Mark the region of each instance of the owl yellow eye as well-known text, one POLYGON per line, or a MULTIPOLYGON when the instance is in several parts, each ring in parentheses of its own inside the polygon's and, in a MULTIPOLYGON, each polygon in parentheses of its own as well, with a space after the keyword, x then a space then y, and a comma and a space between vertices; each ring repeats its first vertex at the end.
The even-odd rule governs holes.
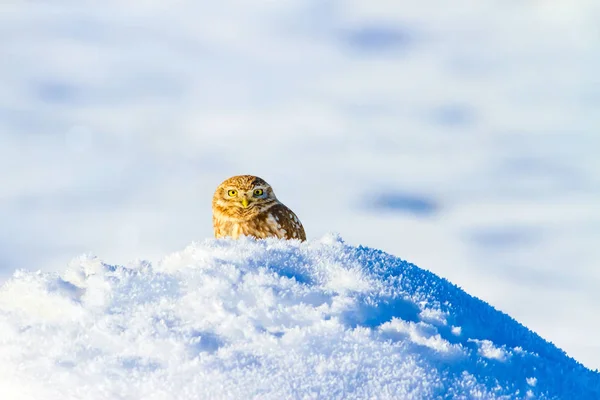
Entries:
POLYGON ((227 192, 230 197, 232 197, 236 196, 238 192, 236 191, 238 190, 234 190, 232 189, 227 192))
POLYGON ((255 189, 253 193, 253 194, 255 197, 262 196, 264 192, 263 193, 263 189, 255 189))

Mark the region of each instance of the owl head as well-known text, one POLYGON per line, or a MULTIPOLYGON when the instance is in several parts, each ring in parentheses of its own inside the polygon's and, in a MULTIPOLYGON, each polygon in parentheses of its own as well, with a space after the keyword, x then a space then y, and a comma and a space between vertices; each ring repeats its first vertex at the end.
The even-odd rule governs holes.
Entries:
POLYGON ((240 175, 229 178, 221 183, 217 188, 214 194, 213 203, 222 207, 233 207, 250 210, 272 202, 277 201, 276 197, 271 186, 267 182, 260 178, 252 175, 240 175))

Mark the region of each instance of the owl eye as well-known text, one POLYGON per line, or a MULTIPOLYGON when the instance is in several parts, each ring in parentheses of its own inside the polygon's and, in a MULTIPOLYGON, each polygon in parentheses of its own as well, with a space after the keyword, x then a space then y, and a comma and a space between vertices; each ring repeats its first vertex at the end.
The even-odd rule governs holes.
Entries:
POLYGON ((228 192, 227 192, 230 197, 232 197, 236 196, 238 192, 236 191, 238 190, 230 189, 232 190, 228 190, 228 192))
POLYGON ((264 192, 263 193, 263 189, 255 189, 253 193, 253 194, 255 197, 262 196, 264 192))

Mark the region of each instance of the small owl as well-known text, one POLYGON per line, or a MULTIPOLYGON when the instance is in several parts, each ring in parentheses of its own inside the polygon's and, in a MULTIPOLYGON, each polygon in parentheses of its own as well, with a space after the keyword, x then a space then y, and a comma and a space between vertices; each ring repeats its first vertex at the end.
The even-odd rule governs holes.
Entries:
POLYGON ((304 228, 296 215, 276 198, 272 188, 267 182, 258 177, 250 175, 242 175, 229 178, 220 184, 215 191, 212 202, 214 234, 216 238, 227 237, 237 238, 242 235, 260 238, 272 237, 290 239, 306 240, 304 228))

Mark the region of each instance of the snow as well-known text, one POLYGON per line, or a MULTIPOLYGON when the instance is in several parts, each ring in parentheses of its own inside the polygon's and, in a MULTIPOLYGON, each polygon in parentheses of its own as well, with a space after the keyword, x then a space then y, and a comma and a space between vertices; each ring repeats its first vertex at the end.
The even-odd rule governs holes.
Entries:
POLYGON ((492 399, 537 398, 583 399, 600 397, 600 374, 592 372, 513 319, 434 274, 377 249, 348 245, 336 234, 303 243, 297 241, 208 239, 194 244, 155 263, 137 261, 127 265, 110 265, 89 254, 73 260, 62 273, 20 270, 0 288, 0 391, 6 399, 240 399, 325 398, 432 399, 437 398, 492 399))

